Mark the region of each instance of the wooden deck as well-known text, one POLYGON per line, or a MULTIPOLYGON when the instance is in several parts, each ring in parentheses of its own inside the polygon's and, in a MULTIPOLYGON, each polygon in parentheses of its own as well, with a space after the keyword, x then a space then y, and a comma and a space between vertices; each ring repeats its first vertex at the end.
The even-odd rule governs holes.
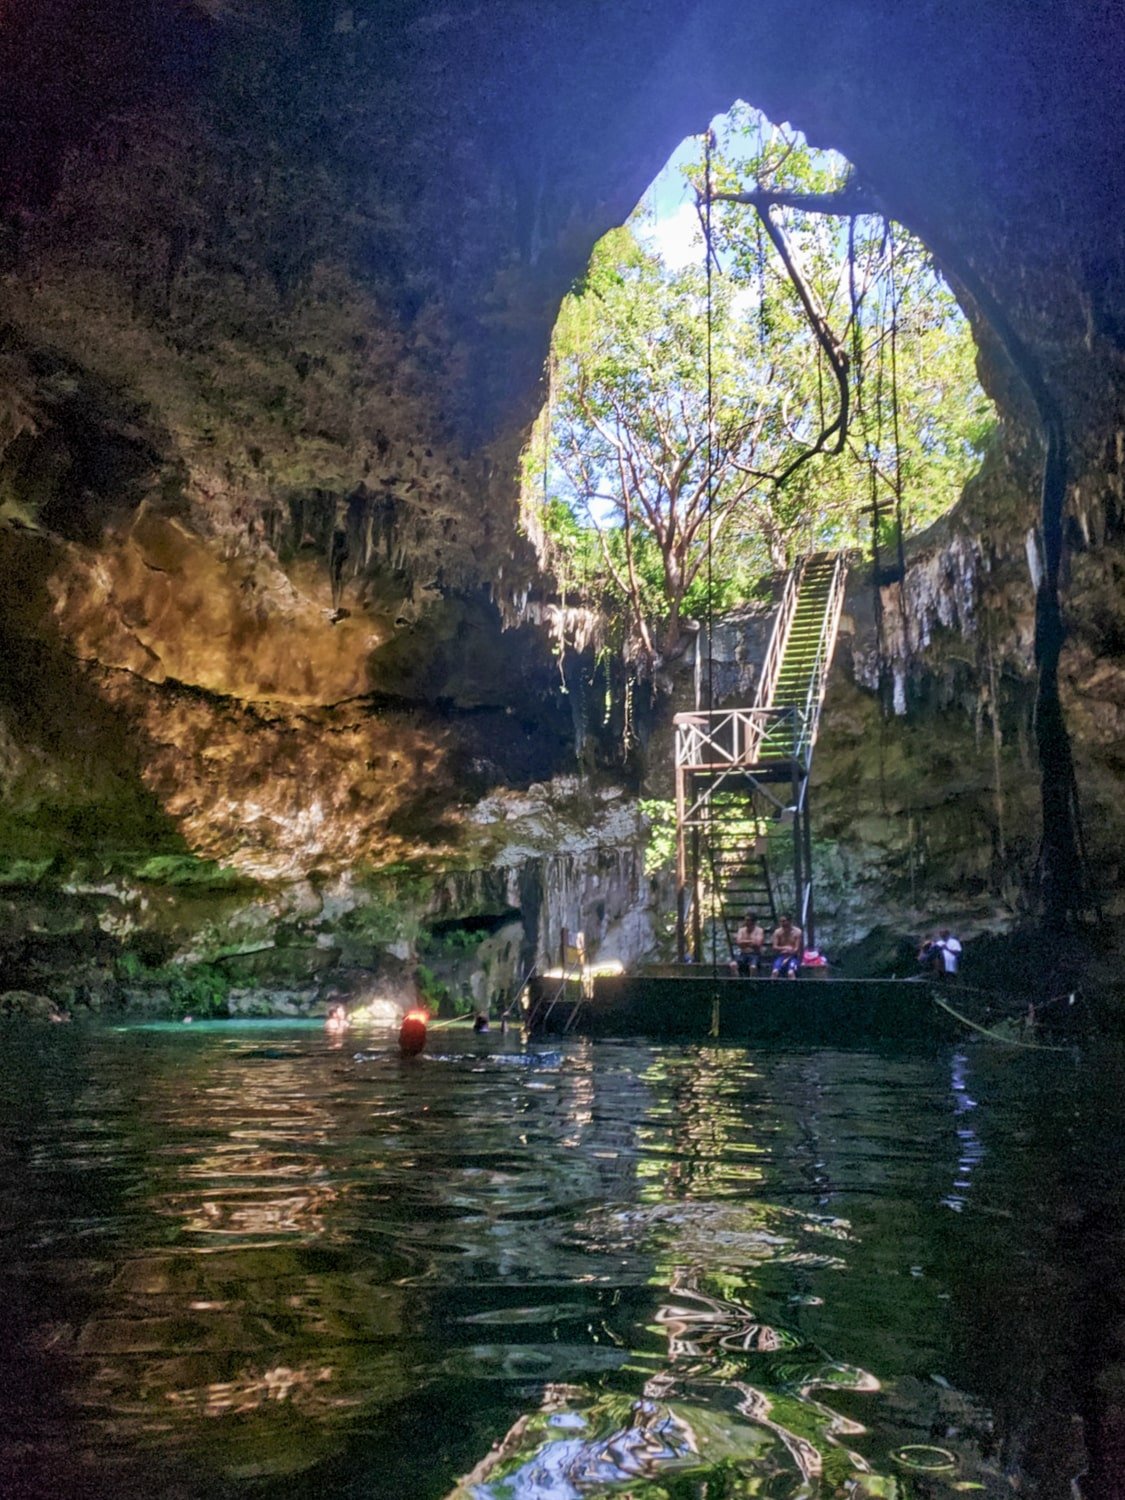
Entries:
POLYGON ((954 1036, 957 1029, 932 1001, 930 983, 922 981, 803 977, 796 980, 740 978, 691 966, 665 965, 639 974, 595 977, 589 998, 583 998, 578 982, 533 978, 528 987, 527 1026, 533 1033, 598 1037, 640 1037, 699 1041, 710 1039, 834 1046, 862 1045, 881 1040, 907 1041, 954 1036))

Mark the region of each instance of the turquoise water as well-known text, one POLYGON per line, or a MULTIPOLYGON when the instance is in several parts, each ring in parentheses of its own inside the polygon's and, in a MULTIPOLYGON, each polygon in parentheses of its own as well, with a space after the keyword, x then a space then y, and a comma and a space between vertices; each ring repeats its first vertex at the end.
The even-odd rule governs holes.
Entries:
POLYGON ((472 1497, 477 1500, 755 1496, 1068 1496, 1073 1475, 1104 1463, 1104 1374, 1114 1368, 1113 1316, 1122 1289, 1121 1092, 1112 1076, 1072 1057, 973 1048, 888 1055, 582 1043, 524 1047, 516 1038, 434 1034, 429 1055, 405 1064, 385 1036, 349 1037, 335 1047, 318 1027, 256 1025, 105 1029, 8 1027, 0 1069, 0 1299, 6 1330, 0 1362, 0 1494, 25 1497, 472 1497))

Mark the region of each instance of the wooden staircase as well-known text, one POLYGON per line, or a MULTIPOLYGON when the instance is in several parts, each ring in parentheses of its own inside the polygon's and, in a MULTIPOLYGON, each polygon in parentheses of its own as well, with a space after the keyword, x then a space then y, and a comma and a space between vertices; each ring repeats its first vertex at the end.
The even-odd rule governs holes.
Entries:
POLYGON ((717 908, 716 917, 722 926, 727 952, 733 947, 734 936, 745 914, 752 911, 768 932, 777 921, 777 909, 768 856, 768 825, 751 798, 749 802, 745 793, 719 794, 710 800, 710 820, 701 842, 708 864, 709 883, 715 895, 717 908))
POLYGON ((791 829, 796 918, 810 946, 814 939, 807 785, 844 595, 847 563, 843 555, 820 554, 799 560, 786 579, 753 708, 676 715, 678 934, 681 956, 686 956, 689 924, 696 958, 702 960, 704 915, 717 925, 711 947, 716 947, 721 929, 724 963, 743 915, 750 909, 764 926, 777 922, 775 883, 770 870, 769 850, 780 828, 791 829))

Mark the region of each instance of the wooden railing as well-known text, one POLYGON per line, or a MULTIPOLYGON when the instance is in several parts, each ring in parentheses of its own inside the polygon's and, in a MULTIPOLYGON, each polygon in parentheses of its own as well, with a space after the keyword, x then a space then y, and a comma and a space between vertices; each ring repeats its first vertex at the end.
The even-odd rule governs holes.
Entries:
POLYGON ((676 738, 676 765, 686 770, 724 770, 753 764, 766 727, 776 711, 766 708, 753 707, 714 711, 691 711, 677 714, 674 719, 676 738))

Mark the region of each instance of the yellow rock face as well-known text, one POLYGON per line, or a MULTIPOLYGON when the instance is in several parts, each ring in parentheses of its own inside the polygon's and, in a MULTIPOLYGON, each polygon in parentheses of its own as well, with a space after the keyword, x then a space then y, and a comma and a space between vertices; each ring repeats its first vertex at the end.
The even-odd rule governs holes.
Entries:
POLYGON ((333 624, 328 599, 298 589, 266 555, 229 557, 178 522, 143 507, 132 525, 97 551, 25 530, 0 532, 0 629, 25 647, 9 653, 0 698, 0 784, 29 858, 64 854, 95 858, 104 844, 181 836, 193 852, 263 880, 389 862, 444 849, 448 814, 460 793, 450 769, 451 725, 426 709, 378 707, 368 701, 370 656, 381 639, 378 627, 361 613, 333 624))
POLYGON ((368 617, 346 617, 334 622, 324 569, 308 591, 299 590, 266 552, 229 556, 179 522, 142 505, 127 531, 95 552, 72 543, 65 548, 48 580, 55 625, 79 656, 134 673, 152 682, 172 680, 250 702, 273 701, 319 706, 357 696, 369 690, 368 657, 386 638, 368 617))
POLYGON ((268 710, 206 698, 194 693, 148 687, 123 674, 105 674, 102 687, 107 699, 129 717, 143 746, 141 778, 196 853, 262 879, 291 878, 313 869, 329 870, 356 864, 386 864, 416 853, 419 840, 434 854, 442 849, 442 812, 455 792, 447 768, 448 736, 410 714, 372 714, 362 704, 308 712, 272 705, 268 710))

